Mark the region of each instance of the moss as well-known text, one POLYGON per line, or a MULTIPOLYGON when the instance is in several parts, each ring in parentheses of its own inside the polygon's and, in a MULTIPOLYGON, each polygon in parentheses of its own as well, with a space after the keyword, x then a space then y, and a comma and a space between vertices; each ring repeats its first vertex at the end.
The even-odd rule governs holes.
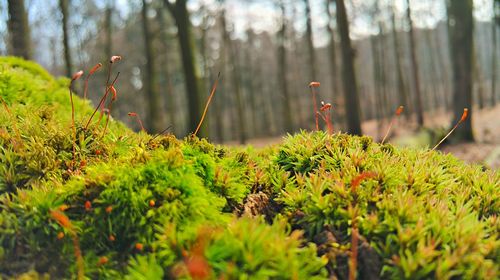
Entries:
MULTIPOLYGON (((294 183, 282 189, 277 198, 284 204, 283 214, 288 217, 292 226, 305 230, 309 240, 313 241, 326 231, 331 232, 339 246, 348 245, 352 219, 360 222, 360 233, 386 262, 380 268, 381 276, 389 278, 434 278, 449 277, 458 270, 461 276, 477 275, 484 279, 498 274, 499 249, 497 216, 500 209, 500 198, 498 173, 492 171, 482 172, 480 167, 466 165, 452 157, 425 150, 418 151, 409 149, 399 150, 391 147, 392 153, 387 153, 387 145, 371 144, 365 148, 363 137, 350 137, 349 144, 344 143, 345 136, 328 137, 323 133, 319 136, 302 133, 287 140, 276 155, 277 163, 287 170, 291 167, 303 167, 305 162, 309 163, 307 169, 290 169, 309 171, 296 173, 294 183), (365 171, 372 171, 377 174, 374 178, 362 182, 353 195, 349 186, 355 177, 365 171), (359 211, 354 218, 350 208, 355 200, 359 211), (492 218, 497 225, 491 227, 492 218), (283 158, 283 154, 295 155, 283 158)), ((335 270, 342 253, 332 246, 331 263, 335 270)))
POLYGON ((77 137, 75 157, 72 152, 71 112, 66 79, 56 80, 35 64, 15 58, 0 58, 0 94, 8 104, 9 112, 0 110, 0 277, 36 277, 72 278, 77 270, 73 232, 82 251, 86 277, 107 279, 153 279, 198 277, 240 279, 347 279, 353 224, 359 228, 358 277, 404 278, 425 279, 432 278, 497 279, 500 259, 499 221, 500 199, 500 173, 474 165, 467 165, 452 156, 426 150, 401 149, 388 144, 379 145, 370 138, 320 132, 289 135, 282 144, 262 149, 215 146, 205 140, 190 136, 180 141, 171 135, 156 136, 132 132, 119 122, 112 121, 105 136, 102 124, 94 123, 86 130, 82 128, 93 110, 89 102, 75 97, 77 137), (54 218, 54 210, 69 218, 64 224, 54 218))
POLYGON ((327 275, 324 267, 326 263, 326 258, 318 259, 316 255, 316 246, 311 243, 305 246, 301 237, 301 232, 287 230, 287 223, 283 220, 275 220, 272 225, 265 225, 261 219, 242 218, 229 224, 228 228, 222 231, 215 231, 205 250, 205 255, 215 275, 223 275, 230 279, 237 278, 242 275, 251 275, 252 279, 280 278, 285 279, 324 279, 327 275))

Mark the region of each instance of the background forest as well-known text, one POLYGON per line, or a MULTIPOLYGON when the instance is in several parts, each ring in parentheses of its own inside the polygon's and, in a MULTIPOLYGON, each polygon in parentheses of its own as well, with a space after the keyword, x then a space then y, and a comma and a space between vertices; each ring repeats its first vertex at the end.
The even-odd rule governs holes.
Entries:
POLYGON ((110 0, 0 0, 0 278, 12 279, 342 279, 498 279, 500 268, 500 96, 498 87, 500 0, 110 0))
MULTIPOLYGON (((253 138, 267 138, 314 127, 314 118, 308 85, 312 81, 321 82, 319 100, 332 103, 334 128, 356 134, 366 134, 380 138, 399 104, 405 106, 405 119, 403 127, 413 129, 436 124, 447 125, 459 119, 465 106, 474 110, 494 107, 500 98, 497 81, 500 49, 497 45, 500 20, 500 2, 491 0, 460 1, 402 0, 367 1, 303 0, 176 0, 110 0, 104 1, 82 0, 0 0, 0 55, 16 55, 38 61, 53 74, 70 76, 79 69, 88 70, 98 62, 107 62, 112 55, 121 55, 124 59, 115 69, 121 73, 117 87, 120 98, 111 114, 139 130, 138 124, 126 114, 132 110, 142 117, 148 132, 160 132, 167 128, 180 137, 194 130, 213 83, 220 72, 220 81, 202 134, 219 143, 233 141, 244 143, 253 138), (458 62, 464 56, 469 63, 458 62)), ((99 90, 105 82, 106 71, 99 71, 90 86, 90 97, 96 104, 100 95, 99 90)), ((470 118, 455 134, 456 140, 473 140, 470 118)), ((487 128, 477 131, 477 137, 495 142, 487 128)))

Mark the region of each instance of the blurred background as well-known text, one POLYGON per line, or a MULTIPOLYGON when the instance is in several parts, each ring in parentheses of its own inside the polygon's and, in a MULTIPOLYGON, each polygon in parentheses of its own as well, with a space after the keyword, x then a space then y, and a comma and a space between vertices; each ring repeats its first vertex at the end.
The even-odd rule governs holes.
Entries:
POLYGON ((379 140, 383 137, 398 105, 406 107, 394 126, 391 141, 402 145, 419 146, 431 145, 461 118, 464 106, 469 108, 469 117, 452 136, 451 142, 477 142, 471 146, 462 143, 453 153, 463 152, 482 161, 496 151, 500 142, 500 98, 498 82, 500 9, 499 0, 185 0, 0 0, 0 55, 18 55, 38 62, 56 76, 68 76, 80 69, 87 71, 100 61, 104 66, 90 82, 89 98, 96 104, 103 94, 109 58, 118 54, 124 59, 113 66, 113 70, 122 72, 117 83, 118 101, 111 114, 138 130, 137 123, 126 115, 131 111, 139 113, 149 132, 158 133, 169 127, 171 132, 180 137, 195 130, 212 86, 220 72, 220 80, 201 134, 218 143, 252 143, 257 146, 278 141, 281 135, 315 127, 315 119, 309 82, 319 81, 317 103, 324 101, 332 104, 331 116, 335 129, 355 134, 367 134, 379 140))

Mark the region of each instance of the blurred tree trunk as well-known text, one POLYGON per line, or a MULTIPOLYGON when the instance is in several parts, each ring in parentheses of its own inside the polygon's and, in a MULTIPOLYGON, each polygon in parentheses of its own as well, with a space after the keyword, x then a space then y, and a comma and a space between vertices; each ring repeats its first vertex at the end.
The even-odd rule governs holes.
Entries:
POLYGON ((329 67, 331 75, 331 88, 332 92, 330 96, 331 100, 331 103, 336 105, 333 109, 333 117, 342 128, 344 125, 340 125, 343 121, 343 116, 345 115, 343 98, 340 93, 341 89, 339 74, 337 63, 337 53, 335 39, 335 31, 332 25, 335 20, 333 12, 331 10, 331 6, 334 4, 335 0, 326 0, 326 8, 328 16, 327 31, 328 31, 329 39, 328 51, 329 55, 329 67))
MULTIPOLYGON (((495 15, 494 13, 491 25, 492 41, 493 48, 492 49, 491 71, 491 93, 490 102, 491 106, 495 106, 496 104, 496 86, 497 64, 497 51, 498 53, 497 44, 497 25, 494 23, 495 15)), ((496 2, 498 3, 498 9, 500 13, 500 2, 496 2)), ((495 9, 495 3, 493 3, 493 9, 495 9)))
POLYGON ((258 67, 256 76, 257 86, 260 92, 259 97, 259 102, 258 102, 262 116, 262 120, 261 124, 263 129, 263 135, 267 136, 274 135, 276 131, 272 105, 272 97, 269 93, 268 86, 269 80, 264 75, 265 64, 261 57, 259 57, 257 63, 258 67))
POLYGON ((238 130, 238 135, 240 144, 245 144, 248 139, 247 123, 245 109, 246 107, 243 102, 244 98, 242 90, 241 81, 241 76, 239 58, 239 52, 240 46, 235 46, 232 42, 230 45, 230 52, 231 60, 233 65, 232 78, 232 82, 234 86, 235 91, 236 103, 236 112, 238 124, 237 128, 238 130))
POLYGON ((221 16, 221 22, 223 30, 224 42, 228 49, 229 50, 230 60, 232 64, 232 70, 231 77, 235 92, 234 94, 236 99, 236 113, 238 126, 237 126, 239 141, 242 144, 246 143, 248 137, 247 134, 245 112, 242 101, 243 101, 241 89, 241 79, 239 69, 238 57, 237 52, 237 47, 233 43, 229 35, 227 28, 226 20, 225 9, 223 8, 221 16))
POLYGON ((9 16, 8 23, 8 28, 10 36, 11 44, 11 49, 9 53, 15 56, 22 57, 26 59, 31 59, 30 38, 30 31, 26 12, 24 4, 24 0, 8 0, 8 12, 9 16))
POLYGON ((436 39, 437 35, 432 37, 433 32, 434 34, 438 33, 439 28, 437 28, 424 33, 427 37, 426 39, 428 42, 429 47, 432 51, 433 55, 432 54, 431 60, 434 64, 434 73, 433 75, 435 79, 436 86, 439 85, 438 96, 439 106, 446 109, 448 105, 447 102, 447 90, 448 92, 447 83, 447 72, 444 66, 443 58, 440 57, 441 53, 438 45, 436 39))
POLYGON ((439 31, 438 27, 434 33, 434 40, 436 44, 436 47, 435 47, 439 65, 441 76, 441 81, 443 84, 444 92, 443 97, 444 101, 444 105, 446 109, 451 111, 452 110, 452 106, 450 101, 451 99, 450 97, 451 93, 449 79, 450 75, 449 74, 448 68, 445 62, 445 58, 441 51, 442 47, 441 48, 439 31))
POLYGON ((51 62, 51 72, 57 72, 58 67, 58 63, 60 54, 57 50, 57 47, 59 44, 57 37, 52 37, 50 40, 50 44, 51 62))
POLYGON ((381 95, 381 76, 380 78, 381 72, 378 52, 378 36, 372 35, 370 38, 370 43, 372 55, 373 79, 373 83, 374 87, 373 88, 375 103, 374 102, 375 109, 375 113, 377 121, 377 139, 381 139, 382 135, 381 136, 383 124, 382 119, 383 119, 383 115, 381 95))
MULTIPOLYGON (((257 87, 259 90, 258 98, 259 97, 257 104, 258 104, 259 112, 262 115, 260 124, 262 127, 262 135, 268 137, 276 134, 277 130, 276 125, 276 116, 272 113, 274 113, 274 108, 273 97, 274 93, 270 85, 273 81, 266 76, 266 72, 268 65, 265 57, 258 55, 256 63, 257 67, 256 72, 256 81, 257 87)), ((262 49, 264 39, 260 38, 259 43, 262 49)))
MULTIPOLYGON (((201 93, 210 93, 211 89, 211 81, 214 81, 214 76, 208 64, 208 48, 207 44, 209 27, 208 19, 209 21, 209 12, 206 6, 203 3, 198 10, 202 13, 202 21, 199 27, 201 33, 200 44, 202 64, 204 66, 202 67, 203 73, 201 82, 202 88, 201 93)), ((209 135, 212 135, 213 128, 214 124, 216 127, 218 124, 211 121, 212 117, 216 118, 215 117, 216 112, 212 109, 213 110, 208 110, 207 115, 204 120, 205 125, 209 135)))
POLYGON ((280 29, 277 35, 278 49, 278 78, 283 96, 283 113, 285 128, 284 126, 286 132, 291 133, 294 131, 293 125, 291 105, 291 97, 290 99, 286 72, 287 74, 286 48, 285 44, 286 36, 286 11, 284 2, 282 0, 278 3, 281 11, 281 24, 280 29))
POLYGON ((201 57, 203 66, 202 68, 203 72, 202 79, 202 92, 210 92, 210 87, 211 89, 210 83, 212 74, 210 73, 210 69, 208 65, 208 56, 207 49, 208 51, 207 42, 207 37, 209 29, 209 25, 208 22, 209 18, 208 11, 205 5, 202 4, 199 9, 199 12, 202 13, 202 19, 201 23, 199 27, 201 35, 201 37, 199 40, 201 57))
POLYGON ((147 18, 148 9, 147 0, 142 0, 142 19, 145 49, 146 62, 145 73, 143 78, 144 82, 144 90, 147 96, 148 107, 147 112, 147 126, 149 132, 160 132, 162 129, 162 121, 160 117, 160 103, 156 80, 156 74, 154 62, 154 57, 155 57, 152 45, 152 39, 148 17, 147 18))
POLYGON ((419 72, 417 60, 416 55, 416 44, 412 18, 411 11, 410 0, 406 0, 407 6, 407 18, 409 26, 409 43, 411 59, 411 63, 413 79, 412 78, 415 95, 415 101, 416 105, 415 109, 417 116, 417 122, 420 128, 424 125, 424 120, 422 103, 422 99, 420 85, 419 72))
POLYGON ((381 20, 379 22, 379 33, 378 37, 379 49, 378 47, 379 53, 379 59, 380 79, 381 91, 380 93, 382 98, 381 109, 383 118, 389 117, 390 113, 389 107, 390 105, 388 95, 387 85, 386 66, 386 56, 385 51, 387 48, 385 36, 381 20))
POLYGON ((408 121, 410 117, 411 111, 408 100, 408 94, 406 86, 405 87, 400 57, 402 55, 397 32, 395 16, 394 5, 391 8, 391 20, 393 40, 393 46, 394 56, 396 71, 397 78, 396 79, 398 96, 400 105, 404 106, 404 110, 403 112, 407 121, 408 121))
MULTIPOLYGON (((218 68, 221 74, 221 78, 217 90, 218 98, 214 98, 215 111, 216 129, 216 138, 218 142, 223 143, 225 139, 224 130, 225 125, 224 120, 224 116, 227 111, 227 106, 229 102, 230 98, 226 97, 227 86, 226 79, 227 74, 226 67, 226 46, 224 43, 220 43, 219 52, 218 68)), ((220 15, 219 15, 221 23, 221 30, 220 37, 223 42, 226 33, 225 29, 222 25, 222 19, 220 15)))
MULTIPOLYGON (((385 51, 386 47, 385 37, 381 21, 377 19, 379 27, 379 32, 376 36, 371 36, 370 42, 371 44, 373 64, 374 89, 375 105, 375 109, 378 126, 377 133, 377 138, 381 138, 382 129, 385 119, 388 115, 389 100, 387 94, 387 79, 385 73, 385 59, 385 51)), ((375 19, 379 17, 379 8, 376 2, 373 17, 375 19)))
POLYGON ((360 106, 357 86, 354 65, 354 51, 351 45, 351 41, 349 35, 349 25, 344 0, 337 0, 337 23, 341 42, 341 46, 343 70, 344 91, 347 119, 347 132, 351 134, 361 135, 362 134, 360 118, 360 106))
POLYGON ((439 92, 438 88, 439 80, 439 75, 437 69, 436 71, 437 65, 436 67, 437 60, 435 56, 435 50, 433 47, 430 32, 434 32, 431 30, 424 30, 422 31, 425 41, 424 46, 427 50, 429 65, 428 77, 429 79, 427 84, 431 88, 432 94, 432 99, 431 106, 428 107, 431 109, 436 110, 440 107, 439 92))
POLYGON ((170 125, 172 125, 172 130, 174 134, 178 132, 176 124, 177 124, 176 111, 175 101, 174 86, 172 80, 172 76, 170 66, 170 58, 169 39, 167 35, 167 29, 168 29, 163 9, 158 6, 157 11, 160 28, 160 33, 161 39, 163 43, 162 46, 164 47, 163 51, 164 59, 163 67, 164 77, 166 84, 166 94, 165 92, 166 106, 170 122, 170 125))
POLYGON ((72 67, 72 63, 71 50, 69 44, 69 28, 68 24, 69 14, 68 7, 69 9, 69 0, 59 0, 59 5, 60 11, 62 15, 62 21, 63 41, 64 53, 65 63, 66 75, 67 77, 71 77, 73 73, 72 67))
POLYGON ((494 13, 494 14, 496 21, 496 23, 499 27, 500 25, 500 0, 494 0, 494 4, 493 2, 494 8, 493 7, 494 13))
POLYGON ((448 25, 450 39, 451 55, 451 59, 453 67, 453 113, 452 126, 461 118, 464 108, 469 108, 469 116, 457 129, 451 136, 454 141, 474 141, 472 126, 472 84, 473 26, 473 0, 454 0, 447 1, 448 25))
POLYGON ((482 71, 479 62, 480 57, 476 50, 473 50, 473 59, 472 57, 473 63, 473 82, 472 80, 473 87, 472 85, 473 93, 475 88, 477 88, 477 103, 479 107, 479 109, 484 109, 485 105, 484 86, 483 87, 484 80, 482 71), (476 87, 473 85, 476 84, 476 87))
POLYGON ((113 48, 112 41, 113 23, 112 20, 114 5, 114 1, 116 0, 108 0, 105 11, 104 27, 105 31, 105 61, 109 60, 113 54, 112 52, 113 48))
MULTIPOLYGON (((199 85, 200 81, 198 71, 196 67, 195 49, 191 32, 191 24, 187 7, 187 0, 176 0, 174 4, 167 0, 163 1, 174 19, 175 19, 177 27, 177 34, 181 51, 181 54, 184 71, 185 81, 188 98, 189 119, 188 120, 188 131, 193 132, 195 131, 202 114, 202 97, 199 85)), ((197 136, 204 137, 208 136, 208 132, 204 124, 197 136)))
MULTIPOLYGON (((293 96, 297 101, 292 104, 296 118, 296 123, 300 128, 304 128, 313 122, 307 121, 309 116, 308 111, 303 109, 303 104, 309 104, 310 97, 308 96, 308 92, 306 89, 307 81, 302 81, 301 70, 301 66, 299 60, 302 57, 299 51, 299 46, 301 45, 299 37, 292 23, 289 29, 289 37, 292 42, 293 48, 291 52, 291 63, 293 68, 292 73, 293 79, 292 84, 293 96)), ((291 21, 294 22, 297 20, 297 8, 294 6, 292 6, 292 17, 291 21)))
POLYGON ((250 104, 250 110, 252 125, 252 136, 256 137, 257 131, 257 120, 256 113, 257 115, 256 100, 256 96, 257 92, 255 89, 255 85, 254 81, 255 77, 254 72, 254 64, 252 59, 252 55, 255 50, 253 49, 254 43, 254 35, 249 26, 246 31, 247 37, 247 45, 245 53, 245 62, 247 70, 246 71, 246 87, 248 91, 248 95, 250 104))
POLYGON ((328 16, 328 20, 327 29, 329 37, 329 47, 328 45, 330 61, 329 62, 331 75, 332 91, 331 99, 334 101, 339 93, 339 89, 337 65, 335 38, 334 30, 331 24, 334 20, 334 16, 330 9, 330 5, 336 0, 326 0, 326 8, 328 16))
POLYGON ((306 35, 309 57, 310 77, 310 81, 315 81, 317 78, 316 74, 315 55, 315 51, 313 43, 312 21, 311 14, 310 4, 310 0, 303 0, 305 6, 306 26, 306 35))

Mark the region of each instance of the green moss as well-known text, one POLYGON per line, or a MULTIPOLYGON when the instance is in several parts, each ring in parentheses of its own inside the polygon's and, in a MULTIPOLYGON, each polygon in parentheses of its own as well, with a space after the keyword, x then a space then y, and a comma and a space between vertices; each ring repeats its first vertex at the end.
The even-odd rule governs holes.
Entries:
POLYGON ((291 279, 325 279, 326 273, 324 267, 326 263, 326 258, 318 259, 316 255, 316 246, 310 243, 304 247, 300 232, 287 230, 287 223, 283 220, 275 220, 273 225, 265 225, 261 219, 242 218, 230 224, 224 231, 215 232, 210 243, 205 249, 205 255, 215 275, 224 275, 230 279, 238 278, 242 275, 250 275, 249 279, 268 279, 272 278, 291 279))
MULTIPOLYGON (((326 232, 332 233, 339 245, 349 245, 353 215, 350 206, 355 202, 359 211, 355 218, 360 224, 360 233, 385 261, 380 268, 381 276, 389 278, 448 278, 456 273, 466 278, 476 276, 485 279, 498 274, 499 249, 497 216, 500 209, 500 184, 498 172, 482 171, 480 167, 465 165, 453 157, 425 150, 419 151, 407 149, 403 150, 392 149, 389 154, 386 147, 375 144, 364 145, 362 137, 350 137, 348 144, 344 143, 346 138, 342 134, 329 137, 322 133, 311 135, 303 133, 287 140, 276 154, 276 163, 286 170, 296 171, 294 183, 282 189, 276 198, 284 204, 283 214, 289 217, 292 226, 305 230, 308 238, 313 241, 326 232), (361 183, 354 195, 350 189, 351 180, 364 171, 374 171, 376 176, 361 183), (284 153, 294 157, 283 157, 284 153)), ((335 252, 332 261, 333 268, 338 269, 336 262, 342 257, 342 253, 332 246, 331 252, 335 252)))
POLYGON ((215 146, 203 139, 192 137, 180 140, 171 135, 157 136, 132 132, 119 122, 112 121, 105 136, 102 124, 94 123, 86 131, 83 127, 93 110, 88 101, 75 97, 77 137, 75 159, 72 150, 71 112, 67 79, 55 80, 36 64, 15 58, 0 58, 0 94, 11 112, 0 110, 0 277, 29 277, 73 278, 77 270, 71 230, 54 220, 51 211, 64 211, 73 226, 81 248, 87 277, 106 279, 146 279, 185 278, 201 273, 209 278, 246 279, 347 279, 353 222, 359 227, 358 274, 360 278, 376 275, 386 279, 422 279, 437 278, 494 279, 499 276, 500 250, 499 232, 500 226, 500 173, 474 165, 467 165, 452 156, 426 150, 399 149, 388 144, 379 145, 370 138, 320 132, 289 135, 281 145, 261 149, 215 146), (357 184, 357 177, 371 174, 357 184), (66 237, 57 239, 62 231, 66 237))

